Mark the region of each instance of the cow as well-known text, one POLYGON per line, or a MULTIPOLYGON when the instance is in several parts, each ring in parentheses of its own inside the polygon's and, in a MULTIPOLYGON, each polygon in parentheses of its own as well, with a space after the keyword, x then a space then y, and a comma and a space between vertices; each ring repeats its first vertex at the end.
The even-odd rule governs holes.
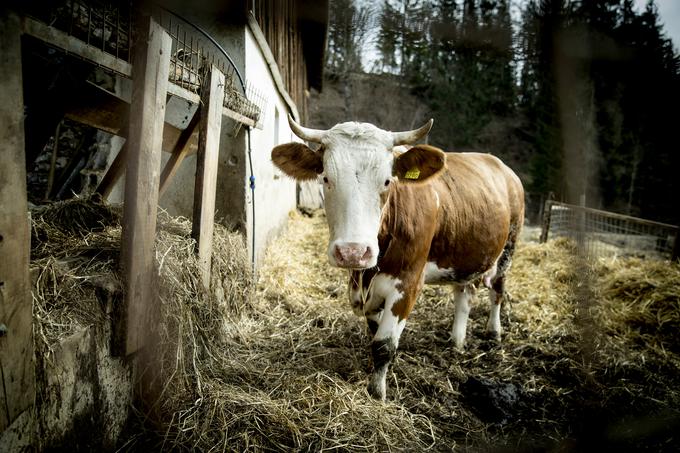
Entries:
POLYGON ((501 340, 500 308, 505 295, 504 281, 524 219, 524 194, 522 184, 514 172, 493 155, 480 153, 447 153, 431 145, 413 145, 429 133, 434 120, 413 131, 389 132, 368 123, 348 122, 338 124, 326 131, 303 127, 289 116, 290 129, 302 140, 322 144, 316 152, 303 143, 294 142, 276 146, 271 153, 272 161, 282 172, 299 181, 320 179, 323 183, 324 202, 330 237, 327 253, 330 265, 350 269, 349 298, 355 313, 365 316, 372 338, 371 346, 373 370, 369 378, 368 393, 375 398, 384 400, 386 395, 386 373, 395 356, 405 324, 425 283, 449 284, 453 287, 455 313, 451 336, 458 350, 464 347, 470 300, 480 280, 489 288, 491 308, 486 328, 490 337, 501 340))

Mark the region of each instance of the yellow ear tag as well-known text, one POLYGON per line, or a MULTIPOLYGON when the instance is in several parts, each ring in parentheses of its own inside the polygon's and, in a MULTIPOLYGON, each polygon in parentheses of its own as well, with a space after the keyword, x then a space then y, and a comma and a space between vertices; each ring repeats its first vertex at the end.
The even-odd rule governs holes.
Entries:
POLYGON ((405 179, 417 180, 418 179, 420 174, 420 170, 416 167, 413 167, 405 173, 405 179))

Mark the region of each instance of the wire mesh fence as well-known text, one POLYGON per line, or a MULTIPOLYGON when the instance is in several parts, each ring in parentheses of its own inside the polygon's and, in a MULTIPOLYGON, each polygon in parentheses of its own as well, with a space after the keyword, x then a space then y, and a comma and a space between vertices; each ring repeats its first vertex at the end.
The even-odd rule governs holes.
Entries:
MULTIPOLYGON (((206 75, 212 65, 224 73, 226 82, 224 106, 258 124, 265 109, 267 100, 260 90, 245 80, 226 51, 208 34, 195 24, 160 6, 152 5, 150 9, 151 16, 171 35, 172 46, 169 81, 199 95, 206 75)), ((138 3, 131 0, 54 0, 48 1, 30 0, 23 6, 27 15, 82 41, 118 59, 131 63, 135 37, 135 18, 139 16, 138 3)))
POLYGON ((127 62, 131 62, 131 55, 133 24, 133 9, 131 0, 112 0, 108 1, 86 0, 51 0, 46 1, 30 0, 22 5, 27 15, 48 25, 64 32, 104 52, 127 62))
POLYGON ((616 256, 635 256, 660 259, 676 259, 678 252, 678 226, 633 217, 554 201, 546 201, 540 242, 545 242, 550 237, 561 236, 573 239, 582 253, 589 257, 616 256))
POLYGON ((225 97, 223 103, 225 107, 250 119, 257 125, 266 104, 266 99, 257 88, 249 84, 237 68, 230 56, 211 36, 198 26, 163 7, 153 6, 152 15, 169 34, 172 39, 172 46, 170 68, 170 81, 199 95, 205 78, 212 65, 225 74, 225 97))

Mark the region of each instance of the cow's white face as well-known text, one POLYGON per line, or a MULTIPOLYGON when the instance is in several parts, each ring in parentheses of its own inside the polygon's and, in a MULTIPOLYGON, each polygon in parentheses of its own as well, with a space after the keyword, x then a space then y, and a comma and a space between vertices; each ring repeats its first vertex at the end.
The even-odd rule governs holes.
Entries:
POLYGON ((339 267, 368 268, 375 266, 378 258, 378 241, 377 237, 380 225, 382 205, 381 195, 388 190, 393 180, 392 167, 394 158, 391 151, 392 145, 392 138, 390 134, 370 124, 344 123, 336 126, 330 130, 322 142, 324 148, 323 159, 323 172, 320 176, 323 181, 324 199, 330 234, 328 253, 330 263, 339 267))
POLYGON ((303 128, 289 118, 292 130, 301 138, 321 143, 321 149, 315 152, 302 143, 291 143, 277 146, 272 152, 272 161, 285 173, 299 180, 308 180, 319 178, 323 181, 325 205, 330 235, 328 254, 330 265, 355 269, 363 269, 375 266, 379 255, 378 237, 385 194, 396 181, 422 181, 440 171, 445 164, 445 157, 442 151, 426 146, 417 147, 395 157, 391 149, 396 145, 415 142, 429 131, 432 121, 416 131, 394 133, 382 130, 371 124, 350 122, 338 124, 326 132, 303 128))

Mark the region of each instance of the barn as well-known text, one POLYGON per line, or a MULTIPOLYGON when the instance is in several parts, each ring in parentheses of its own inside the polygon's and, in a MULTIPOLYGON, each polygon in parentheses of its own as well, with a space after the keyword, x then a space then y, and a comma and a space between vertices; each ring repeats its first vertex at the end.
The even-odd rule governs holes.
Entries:
POLYGON ((321 88, 328 9, 327 2, 291 1, 161 2, 67 0, 10 2, 2 6, 2 71, 8 77, 2 87, 2 156, 0 192, 2 248, 2 343, 3 408, 0 424, 5 447, 68 445, 81 420, 89 418, 110 428, 89 444, 92 448, 113 445, 124 424, 131 396, 132 363, 128 360, 144 347, 143 331, 149 326, 148 301, 154 298, 147 280, 152 275, 157 206, 165 216, 194 218, 192 226, 204 285, 209 283, 214 218, 242 236, 251 270, 256 270, 266 245, 285 225, 289 212, 296 207, 298 187, 274 169, 268 153, 273 146, 293 139, 286 117, 306 121, 308 90, 321 88), (125 307, 113 329, 75 331, 51 358, 61 364, 49 369, 39 354, 35 363, 31 321, 31 278, 29 274, 30 236, 26 213, 52 204, 94 199, 108 206, 124 206, 121 221, 127 229, 119 247, 125 275, 125 307), (90 370, 100 379, 77 374, 85 361, 93 363, 90 370), (49 385, 59 402, 45 396, 49 385), (45 373, 54 374, 54 380, 41 379, 45 373))
MULTIPOLYGON (((321 126, 308 112, 328 109, 330 101, 310 105, 321 87, 330 2, 306 0, 183 1, 12 0, 0 6, 0 125, 0 343, 0 451, 583 451, 617 449, 623 451, 678 451, 680 420, 680 266, 677 261, 679 227, 550 200, 543 206, 543 225, 525 225, 507 280, 508 298, 501 311, 502 343, 485 337, 487 290, 481 286, 471 305, 466 348, 461 352, 450 339, 454 295, 448 286, 426 286, 416 304, 389 372, 386 401, 372 399, 365 387, 373 366, 367 320, 354 314, 347 300, 347 272, 327 265, 328 221, 320 207, 317 185, 297 186, 270 164, 271 149, 295 139, 286 120, 288 114, 304 126, 321 126)), ((377 77, 367 88, 383 97, 385 77, 377 77)), ((375 110, 374 99, 365 95, 366 110, 375 110)))

